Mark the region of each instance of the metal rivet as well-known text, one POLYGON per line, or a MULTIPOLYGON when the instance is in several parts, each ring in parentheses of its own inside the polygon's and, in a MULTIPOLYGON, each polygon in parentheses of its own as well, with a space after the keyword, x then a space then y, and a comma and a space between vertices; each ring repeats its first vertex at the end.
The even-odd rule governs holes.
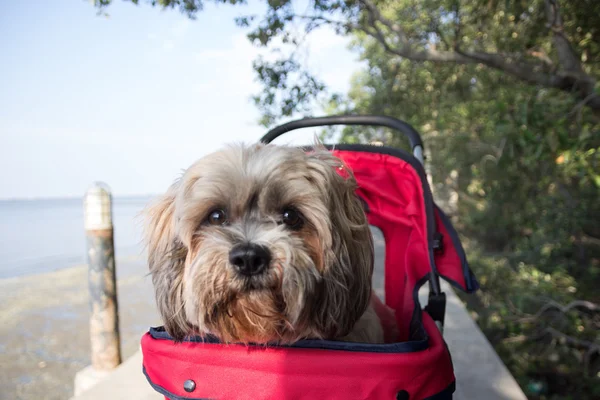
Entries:
POLYGON ((403 390, 402 390, 398 392, 396 396, 396 400, 407 400, 409 399, 409 395, 407 391, 403 390))
POLYGON ((196 383, 193 380, 189 379, 185 381, 183 386, 185 391, 188 392, 192 392, 194 391, 196 387, 196 383))

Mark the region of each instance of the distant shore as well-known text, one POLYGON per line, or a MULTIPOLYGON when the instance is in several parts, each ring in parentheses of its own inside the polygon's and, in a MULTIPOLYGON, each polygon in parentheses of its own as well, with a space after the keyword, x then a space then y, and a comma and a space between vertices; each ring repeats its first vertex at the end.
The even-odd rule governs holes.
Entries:
MULTIPOLYGON (((86 247, 83 217, 83 202, 81 198, 42 198, 25 200, 0 200, 0 279, 45 273, 84 264, 86 263, 86 247)), ((114 197, 113 202, 113 221, 115 232, 116 257, 142 254, 141 237, 142 230, 140 214, 149 201, 151 197, 114 197)))
MULTIPOLYGON (((44 196, 18 197, 8 197, 0 198, 0 202, 24 202, 47 201, 83 201, 84 194, 79 195, 53 196, 44 196)), ((157 196, 157 194, 151 194, 117 195, 113 195, 113 199, 116 199, 124 201, 131 200, 136 201, 140 199, 151 199, 157 196)))
MULTIPOLYGON (((73 396, 73 380, 75 373, 90 363, 89 349, 87 267, 81 265, 40 274, 0 279, 0 301, 2 308, 0 315, 0 385, 2 389, 2 399, 30 399, 63 400, 73 396)), ((151 326, 160 324, 155 308, 152 288, 144 261, 141 257, 122 257, 117 260, 119 314, 123 358, 130 357, 139 347, 139 338, 151 326)))

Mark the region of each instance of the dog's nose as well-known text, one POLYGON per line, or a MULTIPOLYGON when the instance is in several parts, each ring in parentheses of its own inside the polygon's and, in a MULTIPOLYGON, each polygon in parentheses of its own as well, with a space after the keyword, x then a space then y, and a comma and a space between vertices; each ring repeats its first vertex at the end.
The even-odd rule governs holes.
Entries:
POLYGON ((256 275, 262 272, 269 264, 271 260, 271 256, 270 251, 266 247, 250 243, 235 245, 229 253, 229 261, 236 269, 240 274, 248 276, 256 275))

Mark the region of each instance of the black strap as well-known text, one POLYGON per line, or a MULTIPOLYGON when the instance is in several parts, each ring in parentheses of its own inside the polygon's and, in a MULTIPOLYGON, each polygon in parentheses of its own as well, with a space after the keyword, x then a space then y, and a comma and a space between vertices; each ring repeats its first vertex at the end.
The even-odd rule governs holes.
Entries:
POLYGON ((424 310, 431 316, 434 321, 439 322, 443 327, 445 314, 446 304, 446 294, 442 292, 437 294, 430 292, 428 298, 428 302, 424 310))
POLYGON ((443 236, 441 233, 437 232, 435 232, 433 236, 433 247, 434 251, 439 252, 443 252, 443 236))

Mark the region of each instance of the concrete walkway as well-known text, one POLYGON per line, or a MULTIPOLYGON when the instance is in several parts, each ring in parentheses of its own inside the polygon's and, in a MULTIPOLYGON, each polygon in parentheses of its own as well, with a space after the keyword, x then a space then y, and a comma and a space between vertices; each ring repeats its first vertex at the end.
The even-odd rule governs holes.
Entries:
MULTIPOLYGON (((521 389, 484 335, 469 315, 466 309, 449 285, 443 282, 443 289, 447 295, 447 305, 444 332, 444 336, 449 348, 453 360, 457 385, 454 400, 528 400, 521 389)), ((421 304, 426 304, 427 288, 419 292, 421 304)))
MULTIPOLYGON (((457 381, 457 388, 454 396, 454 400, 527 400, 525 396, 512 376, 497 355, 490 344, 471 318, 453 290, 445 283, 444 288, 448 299, 445 331, 444 335, 452 355, 457 381)), ((142 359, 141 353, 137 352, 134 356, 129 359, 106 378, 84 393, 73 398, 79 400, 158 400, 164 398, 153 390, 147 382, 141 371, 142 359)), ((420 291, 421 303, 425 304, 427 293, 427 289, 420 291)))
POLYGON ((154 400, 163 400, 165 398, 151 388, 142 372, 142 355, 140 350, 131 357, 122 364, 110 375, 105 378, 90 389, 73 398, 73 400, 154 400))

